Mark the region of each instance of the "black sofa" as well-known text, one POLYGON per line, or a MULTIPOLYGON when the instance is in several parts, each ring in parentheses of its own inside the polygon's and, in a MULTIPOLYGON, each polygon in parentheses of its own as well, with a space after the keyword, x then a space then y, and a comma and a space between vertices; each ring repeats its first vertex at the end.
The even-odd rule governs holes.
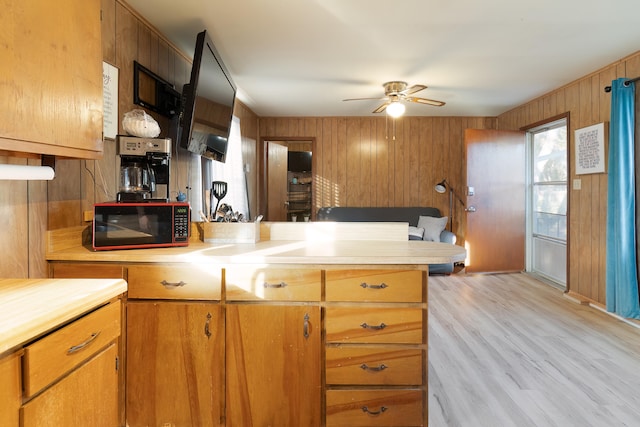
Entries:
MULTIPOLYGON (((317 213, 316 220, 321 221, 352 222, 405 222, 410 224, 408 226, 417 227, 421 216, 425 216, 438 218, 442 217, 439 209, 432 207, 321 207, 317 213)), ((449 274, 453 272, 454 268, 453 262, 444 264, 433 264, 429 265, 429 270, 430 274, 449 274)), ((455 244, 456 240, 456 235, 445 228, 440 234, 440 242, 455 244)))

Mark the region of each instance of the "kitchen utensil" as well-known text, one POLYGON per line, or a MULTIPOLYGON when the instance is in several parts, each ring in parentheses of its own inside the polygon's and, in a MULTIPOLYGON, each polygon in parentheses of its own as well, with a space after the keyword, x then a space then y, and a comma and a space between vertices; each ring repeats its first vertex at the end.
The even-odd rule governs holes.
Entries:
POLYGON ((211 189, 212 194, 217 200, 216 206, 213 212, 213 216, 217 215, 217 212, 220 201, 222 199, 226 196, 227 192, 227 183, 220 181, 213 181, 212 184, 212 191, 211 189))
POLYGON ((204 212, 206 213, 207 220, 210 221, 215 220, 215 218, 212 218, 211 205, 211 201, 212 199, 210 190, 205 190, 205 198, 204 202, 205 204, 205 208, 204 212))

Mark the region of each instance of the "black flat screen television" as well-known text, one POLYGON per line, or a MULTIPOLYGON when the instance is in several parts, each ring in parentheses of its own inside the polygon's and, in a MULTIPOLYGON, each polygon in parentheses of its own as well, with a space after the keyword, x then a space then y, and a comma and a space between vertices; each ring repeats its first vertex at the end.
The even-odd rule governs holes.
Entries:
POLYGON ((182 99, 182 109, 174 135, 180 146, 192 152, 217 161, 225 162, 236 94, 236 87, 229 73, 205 29, 197 35, 190 80, 183 88, 182 99))
POLYGON ((310 172, 312 168, 312 152, 308 151, 288 151, 288 171, 293 172, 310 172))

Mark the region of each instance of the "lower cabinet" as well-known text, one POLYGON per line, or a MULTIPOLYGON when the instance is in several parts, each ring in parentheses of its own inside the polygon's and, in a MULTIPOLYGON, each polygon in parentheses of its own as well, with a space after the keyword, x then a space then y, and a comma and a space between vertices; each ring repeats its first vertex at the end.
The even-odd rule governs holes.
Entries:
POLYGON ((127 311, 127 350, 126 405, 128 426, 215 426, 224 425, 224 324, 222 307, 218 303, 179 301, 175 302, 159 301, 129 301, 127 311))
MULTIPOLYGON (((427 273, 418 269, 386 268, 376 269, 324 266, 214 266, 178 264, 123 264, 124 270, 105 271, 101 274, 126 274, 129 284, 126 320, 126 420, 128 426, 182 426, 287 427, 426 426, 428 422, 427 393, 427 273)), ((53 269, 58 273, 75 274, 77 267, 60 265, 53 269)))
POLYGON ((84 426, 111 427, 119 425, 119 394, 118 390, 119 374, 118 344, 121 333, 121 301, 113 301, 78 318, 25 345, 19 352, 0 359, 0 425, 29 427, 40 426, 84 426))
POLYGON ((227 361, 226 418, 227 426, 321 426, 321 330, 319 305, 285 305, 227 304, 227 326, 226 357, 227 361))
POLYGON ((325 418, 327 427, 392 426, 426 426, 428 422, 426 368, 427 364, 427 339, 426 272, 418 270, 335 270, 326 272, 325 297, 325 418))

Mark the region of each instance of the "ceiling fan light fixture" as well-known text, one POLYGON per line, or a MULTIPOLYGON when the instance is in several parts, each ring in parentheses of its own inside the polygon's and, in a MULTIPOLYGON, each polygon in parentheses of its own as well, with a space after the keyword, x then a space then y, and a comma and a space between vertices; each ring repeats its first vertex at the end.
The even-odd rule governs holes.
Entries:
POLYGON ((398 101, 394 101, 396 102, 392 102, 386 107, 386 111, 388 115, 394 118, 397 118, 403 115, 405 111, 405 105, 398 101))

